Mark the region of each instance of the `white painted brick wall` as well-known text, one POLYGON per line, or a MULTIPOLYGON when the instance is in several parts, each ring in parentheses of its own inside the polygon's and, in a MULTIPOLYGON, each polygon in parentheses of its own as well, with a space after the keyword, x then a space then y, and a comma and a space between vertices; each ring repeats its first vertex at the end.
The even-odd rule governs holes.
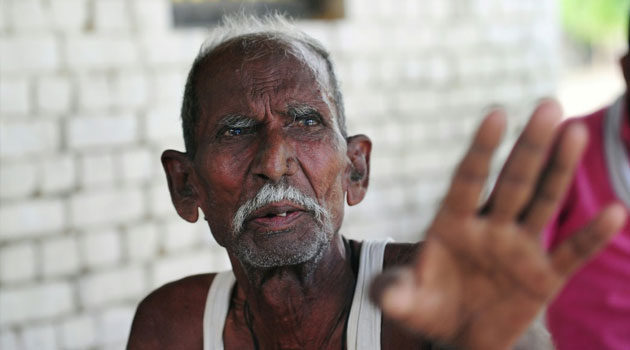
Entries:
POLYGON ((5 157, 15 157, 15 158, 32 155, 46 155, 55 152, 59 146, 60 142, 60 138, 58 125, 52 120, 14 121, 0 120, 0 156, 5 157))
POLYGON ((95 0, 93 4, 94 8, 94 26, 96 31, 103 32, 128 33, 131 28, 128 7, 128 1, 120 0, 95 0))
POLYGON ((94 346, 97 342, 97 332, 94 318, 87 315, 81 315, 64 320, 60 327, 60 341, 62 349, 75 350, 87 349, 94 346))
POLYGON ((3 292, 0 295, 0 327, 19 324, 28 321, 33 321, 49 319, 50 320, 68 313, 74 310, 73 293, 71 284, 62 282, 49 282, 34 286, 7 288, 3 288, 3 292))
POLYGON ((107 270, 91 274, 81 279, 79 283, 80 287, 79 291, 80 299, 82 306, 88 308, 103 307, 109 303, 118 302, 129 300, 139 297, 146 287, 144 281, 145 280, 142 268, 134 266, 113 270, 107 270))
POLYGON ((180 219, 176 219, 167 223, 164 228, 165 229, 163 241, 163 249, 168 252, 173 252, 187 250, 201 242, 204 235, 208 235, 210 232, 208 227, 203 225, 192 224, 180 219))
POLYGON ((85 0, 50 0, 50 16, 53 27, 57 30, 69 33, 78 32, 83 29, 86 25, 88 17, 88 11, 87 7, 89 2, 85 0))
POLYGON ((49 71, 59 68, 60 64, 59 49, 56 41, 53 35, 49 34, 26 34, 9 37, 0 37, 0 51, 2 54, 2 64, 0 64, 0 73, 5 74, 25 74, 49 71))
POLYGON ((41 162, 41 181, 40 190, 45 194, 55 194, 69 191, 76 186, 77 182, 75 159, 71 154, 65 153, 55 157, 48 157, 41 162))
POLYGON ((104 148, 111 146, 129 144, 137 138, 137 120, 132 113, 124 115, 106 116, 100 116, 91 118, 87 117, 83 118, 80 117, 71 119, 67 131, 68 142, 70 147, 79 150, 83 150, 89 148, 104 148))
POLYGON ((46 14, 41 1, 37 0, 23 0, 21 1, 13 2, 9 8, 9 16, 13 29, 17 31, 23 32, 44 31, 49 28, 50 19, 46 14))
MULTIPOLYGON (((183 150, 179 112, 187 70, 204 38, 205 29, 173 29, 169 0, 0 0, 0 349, 5 350, 34 348, 85 349, 123 349, 135 305, 149 290, 164 283, 194 273, 223 270, 230 266, 226 254, 214 241, 204 220, 192 225, 181 220, 173 209, 159 158, 165 148, 183 150)), ((354 238, 380 238, 387 234, 399 240, 419 240, 447 185, 453 167, 487 104, 502 104, 510 113, 508 139, 512 140, 535 99, 553 92, 556 76, 556 17, 554 1, 476 0, 345 0, 346 18, 332 22, 316 20, 301 21, 299 25, 331 49, 345 97, 349 132, 368 134, 374 142, 370 190, 363 203, 347 210, 342 233, 354 238)), ((503 145, 498 153, 504 158, 510 148, 503 145)))
POLYGON ((23 331, 22 336, 22 340, 25 350, 54 350, 58 349, 57 345, 57 341, 56 337, 55 330, 52 325, 38 325, 36 326, 28 327, 23 331))
POLYGON ((0 248, 0 281, 4 284, 9 284, 13 282, 18 282, 27 281, 35 277, 36 269, 36 258, 35 247, 33 243, 21 243, 17 244, 9 245, 0 248))
POLYGON ((126 239, 125 243, 129 260, 134 261, 145 261, 150 260, 156 256, 158 251, 158 229, 154 223, 147 223, 129 227, 127 230, 126 239))
POLYGON ((144 0, 136 0, 130 2, 132 17, 136 25, 136 29, 144 33, 148 33, 154 35, 167 32, 170 30, 172 23, 172 19, 170 15, 171 9, 170 5, 167 1, 144 0))
POLYGON ((36 105, 39 112, 60 113, 64 113, 69 111, 71 107, 72 97, 72 88, 70 80, 66 77, 60 76, 46 76, 39 80, 36 87, 36 92, 37 100, 36 105))
POLYGON ((120 238, 120 234, 115 230, 110 229, 102 231, 86 233, 82 235, 80 248, 82 253, 85 264, 88 268, 95 268, 113 265, 119 261, 122 255, 120 238))
POLYGON ((114 155, 107 153, 90 153, 81 157, 79 163, 79 174, 82 187, 86 188, 111 186, 115 180, 115 176, 119 170, 114 161, 114 155))
POLYGON ((149 89, 147 80, 145 75, 140 73, 124 71, 114 77, 112 82, 111 97, 111 102, 114 107, 121 108, 138 108, 146 105, 149 97, 149 89))
POLYGON ((124 223, 140 219, 145 211, 143 197, 141 191, 136 188, 125 188, 121 189, 107 189, 103 191, 93 192, 78 192, 71 200, 70 207, 71 223, 74 227, 82 227, 100 224, 115 223, 124 223))
POLYGON ((17 114, 19 115, 28 114, 32 105, 30 99, 30 93, 27 79, 4 79, 0 85, 0 113, 5 114, 17 114))
POLYGON ((62 236, 44 240, 42 243, 42 273, 45 278, 55 277, 64 275, 68 276, 72 276, 79 272, 80 267, 79 262, 79 250, 77 240, 72 236, 68 237, 62 236))
POLYGON ((131 66, 139 62, 139 51, 132 40, 127 37, 115 36, 103 34, 91 34, 87 35, 80 35, 67 37, 64 54, 67 59, 68 66, 81 71, 90 70, 118 68, 131 66))
POLYGON ((28 235, 45 234, 51 234, 64 230, 66 224, 65 211, 63 201, 56 199, 41 199, 9 204, 4 204, 0 209, 0 237, 4 239, 21 238, 28 235))
POLYGON ((121 154, 120 174, 124 182, 136 182, 149 180, 149 179, 153 172, 154 166, 160 159, 145 148, 140 148, 138 149, 133 149, 126 151, 121 154))
POLYGON ((34 190, 37 184, 36 169, 36 164, 29 162, 20 162, 14 163, 7 161, 3 161, 0 170, 0 198, 4 199, 11 198, 21 198, 28 197, 34 190))
POLYGON ((14 331, 8 330, 0 330, 0 347, 4 350, 18 350, 18 342, 17 337, 14 331))
POLYGON ((132 307, 115 307, 103 313, 100 319, 99 326, 101 330, 99 336, 100 343, 109 349, 122 349, 126 343, 126 339, 131 325, 135 309, 132 307))
POLYGON ((214 261, 213 257, 205 251, 201 251, 196 253, 181 253, 164 258, 157 259, 153 265, 152 278, 152 286, 155 288, 167 282, 189 275, 207 272, 210 271, 221 271, 219 270, 213 269, 214 261))

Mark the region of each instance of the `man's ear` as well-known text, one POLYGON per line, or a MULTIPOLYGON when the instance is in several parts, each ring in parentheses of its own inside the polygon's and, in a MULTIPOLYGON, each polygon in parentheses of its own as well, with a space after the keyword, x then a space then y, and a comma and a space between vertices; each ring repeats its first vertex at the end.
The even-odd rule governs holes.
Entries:
POLYGON ((184 153, 172 150, 165 150, 161 157, 162 164, 166 174, 169 189, 172 201, 180 217, 189 222, 193 223, 198 220, 198 216, 199 198, 196 186, 194 182, 194 170, 191 159, 184 153))
POLYGON ((349 171, 346 174, 347 202, 350 206, 355 205, 361 202, 365 196, 369 183, 370 157, 372 144, 370 139, 364 135, 358 135, 347 138, 347 155, 351 163, 349 171))

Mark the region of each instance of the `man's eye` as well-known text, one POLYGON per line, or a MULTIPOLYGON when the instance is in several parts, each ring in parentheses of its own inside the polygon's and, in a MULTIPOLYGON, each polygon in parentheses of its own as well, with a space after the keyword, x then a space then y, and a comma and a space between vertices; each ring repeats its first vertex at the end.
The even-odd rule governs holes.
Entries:
POLYGON ((303 126, 316 126, 321 124, 319 119, 316 117, 306 116, 308 117, 302 117, 296 118, 296 121, 298 125, 303 126))
POLYGON ((222 132, 221 136, 227 137, 231 137, 244 135, 248 133, 249 132, 251 128, 241 127, 228 127, 222 132))

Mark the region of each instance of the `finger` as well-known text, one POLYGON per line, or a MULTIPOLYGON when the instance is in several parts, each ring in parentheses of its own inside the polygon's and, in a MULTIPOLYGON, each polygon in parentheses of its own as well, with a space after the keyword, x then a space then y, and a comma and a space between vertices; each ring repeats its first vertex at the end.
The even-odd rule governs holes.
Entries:
POLYGON ((513 149, 498 179, 492 200, 490 214, 493 219, 501 222, 512 221, 528 201, 533 190, 541 168, 547 155, 547 151, 552 141, 555 127, 560 119, 562 114, 561 108, 555 100, 547 100, 537 107, 513 149))
POLYGON ((446 322, 436 323, 435 321, 443 310, 439 310, 440 301, 437 294, 428 294, 425 289, 417 285, 413 272, 408 267, 397 271, 396 281, 387 288, 383 290, 379 302, 384 315, 396 321, 408 329, 416 331, 422 330, 426 334, 437 334, 444 333, 444 329, 439 329, 446 322))
POLYGON ((557 272, 562 276, 567 276, 601 248, 607 241, 613 235, 620 230, 627 218, 626 208, 619 204, 613 204, 604 209, 600 214, 585 227, 581 229, 561 244, 551 253, 552 263, 557 272))
POLYGON ((526 232, 533 236, 537 236, 541 231, 563 198, 588 140, 588 132, 582 123, 573 123, 567 127, 562 134, 553 154, 544 171, 529 207, 522 213, 522 225, 526 232))
POLYGON ((449 210, 463 215, 474 213, 478 206, 478 201, 488 174, 489 165, 494 152, 500 142, 505 126, 505 114, 501 111, 497 110, 488 114, 484 119, 479 127, 467 152, 458 166, 453 177, 450 187, 444 200, 441 206, 449 210))

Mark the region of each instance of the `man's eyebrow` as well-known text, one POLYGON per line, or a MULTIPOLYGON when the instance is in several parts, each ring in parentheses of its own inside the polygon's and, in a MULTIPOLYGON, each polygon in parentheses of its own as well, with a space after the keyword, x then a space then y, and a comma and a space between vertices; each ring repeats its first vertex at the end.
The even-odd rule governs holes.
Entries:
POLYGON ((227 114, 221 118, 218 122, 219 125, 238 128, 250 127, 254 126, 258 122, 252 118, 243 115, 237 114, 227 114))
POLYGON ((295 118, 302 116, 316 114, 316 115, 320 115, 318 109, 310 105, 306 104, 289 104, 287 107, 287 114, 292 117, 295 118))

